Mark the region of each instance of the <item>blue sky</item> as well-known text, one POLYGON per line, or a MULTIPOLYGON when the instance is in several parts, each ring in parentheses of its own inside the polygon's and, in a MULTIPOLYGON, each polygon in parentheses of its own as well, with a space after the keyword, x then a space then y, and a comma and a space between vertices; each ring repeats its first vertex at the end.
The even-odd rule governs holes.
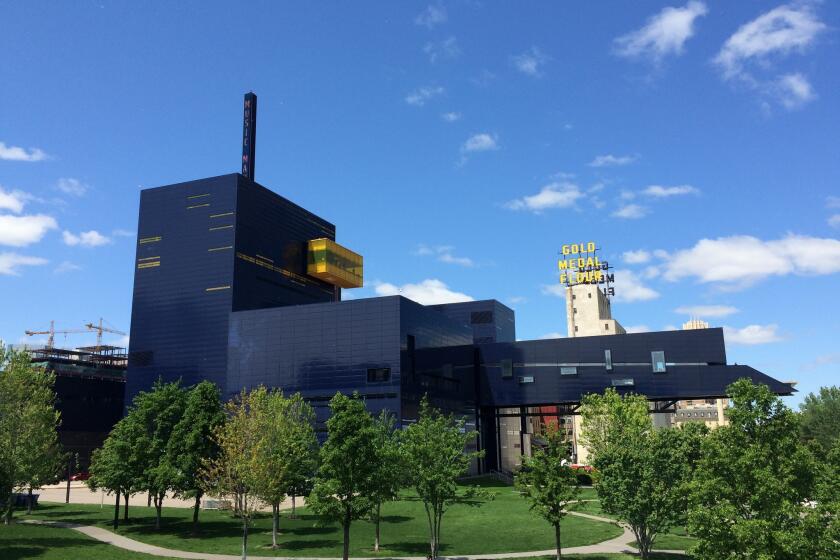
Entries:
MULTIPOLYGON (((833 2, 599 2, 507 3, 473 2, 291 3, 135 2, 0 3, 0 262, 0 339, 23 343, 25 329, 77 328, 100 317, 128 332, 139 189, 237 171, 240 147, 242 93, 253 89, 259 96, 256 180, 336 224, 339 242, 365 255, 366 285, 354 298, 399 292, 424 302, 496 298, 516 309, 519 339, 565 334, 564 302, 557 287, 556 256, 563 243, 595 240, 617 272, 614 317, 634 330, 674 328, 694 314, 726 328, 728 357, 784 380, 798 380, 803 393, 840 380, 840 147, 840 5, 833 2)), ((57 343, 91 344, 91 335, 77 335, 57 343)))

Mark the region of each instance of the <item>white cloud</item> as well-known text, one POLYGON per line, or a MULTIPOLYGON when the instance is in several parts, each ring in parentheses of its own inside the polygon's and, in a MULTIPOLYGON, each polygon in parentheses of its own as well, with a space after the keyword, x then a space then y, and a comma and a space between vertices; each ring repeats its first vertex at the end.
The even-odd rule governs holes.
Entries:
POLYGON ((541 340, 553 339, 566 338, 566 334, 559 332, 550 332, 542 335, 537 338, 541 340))
POLYGON ((443 87, 437 86, 425 86, 427 87, 422 87, 412 92, 405 97, 405 102, 410 105, 415 106, 423 106, 432 98, 442 95, 445 91, 443 87))
POLYGON ((690 1, 683 7, 667 7, 649 19, 644 27, 615 39, 614 44, 615 53, 621 56, 630 57, 641 57, 648 58, 656 62, 671 54, 676 55, 682 54, 686 41, 694 35, 695 20, 699 17, 706 15, 708 10, 704 2, 690 1))
POLYGON ((795 73, 782 76, 776 82, 779 100, 787 109, 795 109, 815 99, 816 96, 808 79, 800 73, 795 73))
POLYGON ((833 274, 840 271, 840 240, 789 234, 782 239, 765 241, 751 236, 736 236, 700 240, 694 247, 675 252, 665 264, 665 279, 672 281, 693 277, 702 283, 719 283, 734 288, 743 288, 768 277, 789 275, 810 276, 833 274))
POLYGON ((826 199, 826 207, 830 209, 835 208, 840 208, 840 197, 836 196, 828 196, 826 199))
POLYGON ((15 253, 4 252, 0 254, 0 275, 11 275, 16 276, 20 274, 19 267, 26 266, 38 266, 47 264, 48 260, 38 257, 28 256, 15 253))
POLYGON ((446 112, 441 114, 442 119, 447 122, 456 122, 462 118, 462 114, 458 112, 446 112))
POLYGON ((543 186, 537 194, 528 196, 510 201, 505 205, 508 209, 517 210, 527 210, 538 213, 551 208, 567 208, 575 206, 577 201, 585 196, 577 185, 569 182, 554 182, 547 185, 543 186))
POLYGON ((450 264, 454 264, 466 267, 471 267, 475 266, 475 262, 471 258, 454 255, 455 247, 451 246, 439 246, 432 249, 424 244, 420 244, 414 252, 415 255, 422 256, 436 255, 438 261, 450 264))
POLYGON ((55 219, 49 216, 39 214, 37 215, 26 215, 20 216, 4 215, 0 215, 0 245, 4 245, 18 247, 23 247, 40 241, 49 230, 57 228, 57 223, 55 219))
POLYGON ((513 296, 507 299, 509 304, 514 305, 527 302, 527 298, 523 296, 513 296))
POLYGON ((0 210, 8 210, 14 213, 20 213, 22 210, 29 196, 20 191, 6 191, 0 185, 0 210))
POLYGON ((649 287, 633 272, 629 270, 616 270, 614 274, 615 280, 614 284, 616 294, 613 299, 618 302, 626 302, 647 301, 658 298, 661 294, 649 287))
POLYGON ((627 251, 623 253, 622 257, 625 263, 630 264, 640 264, 648 262, 651 258, 651 254, 647 251, 643 250, 638 250, 634 251, 627 251))
POLYGON ((460 150, 465 153, 476 152, 490 151, 499 149, 497 135, 486 133, 479 133, 473 135, 465 141, 460 150))
POLYGON ((111 243, 111 239, 95 230, 91 230, 86 232, 81 232, 78 234, 74 234, 66 230, 63 233, 63 240, 66 245, 71 246, 76 246, 95 247, 105 245, 111 243))
POLYGON ((136 235, 134 231, 130 230, 120 229, 116 229, 112 231, 112 236, 123 237, 133 237, 136 235))
POLYGON ((777 333, 778 325, 773 324, 767 325, 749 325, 740 329, 727 326, 723 326, 725 342, 741 345, 751 345, 764 344, 781 341, 782 337, 777 333))
POLYGON ((588 165, 592 167, 599 167, 620 166, 627 165, 634 162, 637 158, 634 156, 617 156, 610 154, 606 154, 604 155, 599 155, 592 160, 588 165))
POLYGON ((431 29, 438 25, 446 22, 448 18, 447 12, 444 6, 440 5, 429 5, 421 13, 416 16, 415 20, 415 24, 427 27, 429 29, 431 29))
POLYGON ((541 286, 541 293, 544 295, 548 295, 558 297, 565 299, 566 293, 566 286, 562 284, 558 283, 556 284, 545 285, 541 286))
POLYGON ((466 294, 450 290, 446 284, 437 279, 427 279, 415 284, 408 283, 401 286, 397 286, 389 283, 377 283, 375 286, 376 295, 383 296, 401 295, 423 305, 430 305, 473 301, 472 297, 466 294))
POLYGON ((47 154, 38 148, 32 148, 28 151, 23 148, 15 146, 8 146, 4 143, 0 141, 0 160, 20 161, 29 162, 34 162, 41 161, 47 158, 47 154))
POLYGON ((69 261, 63 261, 52 271, 56 274, 62 274, 75 271, 81 270, 82 268, 81 266, 76 264, 69 261))
POLYGON ((468 267, 472 267, 476 265, 473 260, 467 257, 460 257, 456 256, 451 253, 442 253, 438 258, 439 261, 450 264, 455 264, 461 266, 468 267))
POLYGON ((840 214, 834 214, 828 218, 827 222, 831 227, 840 228, 840 214))
POLYGON ((720 66, 725 78, 741 77, 749 80, 753 78, 743 70, 746 63, 753 60, 761 64, 766 62, 770 55, 786 55, 792 52, 803 52, 826 27, 816 16, 811 6, 806 3, 798 3, 779 6, 761 15, 757 18, 743 25, 727 40, 713 61, 720 66))
POLYGON ((525 74, 534 77, 540 77, 542 74, 542 67, 551 59, 537 47, 535 46, 520 55, 511 56, 511 61, 515 68, 525 74))
POLYGON ((636 204, 626 204, 611 214, 612 216, 625 219, 639 219, 648 214, 648 209, 643 206, 636 204))
POLYGON ((439 60, 444 60, 457 58, 462 53, 455 36, 451 36, 446 39, 439 41, 426 43, 422 51, 428 56, 431 63, 435 63, 439 60))
POLYGON ((675 312, 679 314, 689 315, 691 317, 703 318, 716 317, 725 317, 738 312, 739 311, 736 307, 723 305, 697 305, 693 306, 682 306, 675 309, 675 312))
POLYGON ((630 334, 637 333, 644 333, 652 331, 649 326, 642 324, 638 325, 630 326, 625 328, 626 332, 630 334))
POLYGON ((90 187, 74 178, 60 178, 56 185, 57 189, 67 194, 80 197, 84 195, 90 187))
POLYGON ((663 198, 682 195, 693 194, 699 194, 699 190, 692 186, 688 185, 670 186, 650 185, 641 192, 645 195, 656 198, 663 198))

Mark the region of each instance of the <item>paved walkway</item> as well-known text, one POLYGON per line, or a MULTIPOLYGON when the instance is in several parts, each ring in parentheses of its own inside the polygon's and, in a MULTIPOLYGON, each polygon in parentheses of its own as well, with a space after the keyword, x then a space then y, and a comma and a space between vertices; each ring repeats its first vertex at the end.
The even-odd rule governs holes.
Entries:
MULTIPOLYGON (((239 560, 242 556, 175 550, 144 543, 119 535, 101 527, 71 523, 34 520, 27 520, 22 523, 45 525, 76 530, 96 540, 130 551, 163 557, 197 560, 239 560)), ((613 539, 590 545, 563 548, 563 554, 637 553, 637 549, 628 546, 636 539, 628 527, 623 527, 623 534, 613 539)), ((536 551, 467 555, 440 557, 441 560, 496 560, 512 558, 525 558, 541 556, 552 556, 557 553, 554 549, 536 551)), ((382 557, 352 557, 356 560, 426 560, 425 556, 415 557, 393 557, 389 559, 382 557)), ((569 512, 569 514, 601 522, 616 523, 612 519, 576 512, 569 512)), ((249 558, 273 558, 277 560, 302 560, 302 557, 269 557, 249 554, 249 558)), ((685 551, 671 550, 656 550, 660 552, 685 555, 685 551)), ((337 558, 307 558, 304 560, 342 560, 337 558)))

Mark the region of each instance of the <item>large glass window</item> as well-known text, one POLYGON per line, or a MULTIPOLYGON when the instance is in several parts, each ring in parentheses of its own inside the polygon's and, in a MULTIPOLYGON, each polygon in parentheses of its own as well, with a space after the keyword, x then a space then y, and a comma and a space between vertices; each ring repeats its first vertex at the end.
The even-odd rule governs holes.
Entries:
POLYGON ((664 351, 651 351, 652 364, 652 368, 653 372, 658 373, 666 372, 666 365, 664 351))

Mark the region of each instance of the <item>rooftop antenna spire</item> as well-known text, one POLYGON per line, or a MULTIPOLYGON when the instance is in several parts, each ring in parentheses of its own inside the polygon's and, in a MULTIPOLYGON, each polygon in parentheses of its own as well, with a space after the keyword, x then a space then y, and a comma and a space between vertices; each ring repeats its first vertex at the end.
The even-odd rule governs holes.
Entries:
POLYGON ((241 174, 250 180, 254 180, 255 160, 256 123, 257 109, 257 96, 253 92, 245 93, 244 101, 243 137, 242 152, 242 169, 241 174))

